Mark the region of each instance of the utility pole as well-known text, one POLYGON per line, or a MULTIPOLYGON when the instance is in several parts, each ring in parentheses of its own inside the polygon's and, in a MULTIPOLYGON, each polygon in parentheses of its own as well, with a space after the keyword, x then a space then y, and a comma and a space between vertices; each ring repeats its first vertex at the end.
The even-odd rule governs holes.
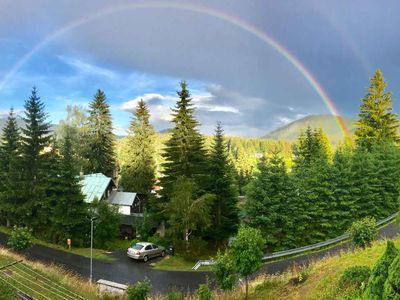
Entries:
POLYGON ((96 217, 91 217, 91 242, 90 259, 90 283, 92 283, 93 275, 93 227, 94 219, 95 221, 96 217))

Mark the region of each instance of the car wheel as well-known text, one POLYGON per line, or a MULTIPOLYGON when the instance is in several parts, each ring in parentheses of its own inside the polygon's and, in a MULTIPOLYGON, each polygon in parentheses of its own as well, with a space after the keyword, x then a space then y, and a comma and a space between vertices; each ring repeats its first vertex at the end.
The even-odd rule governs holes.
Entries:
POLYGON ((146 256, 148 255, 144 256, 143 261, 146 262, 148 261, 148 256, 146 256))
POLYGON ((162 251, 161 253, 161 257, 164 257, 165 255, 165 251, 162 251))

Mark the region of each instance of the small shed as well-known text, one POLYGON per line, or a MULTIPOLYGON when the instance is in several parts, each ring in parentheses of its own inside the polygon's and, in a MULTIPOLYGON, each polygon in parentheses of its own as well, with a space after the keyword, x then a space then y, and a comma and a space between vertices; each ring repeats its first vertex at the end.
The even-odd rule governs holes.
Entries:
POLYGON ((109 197, 109 203, 118 206, 120 214, 125 215, 132 215, 136 214, 140 215, 143 214, 146 198, 145 196, 136 193, 116 191, 112 191, 109 197))

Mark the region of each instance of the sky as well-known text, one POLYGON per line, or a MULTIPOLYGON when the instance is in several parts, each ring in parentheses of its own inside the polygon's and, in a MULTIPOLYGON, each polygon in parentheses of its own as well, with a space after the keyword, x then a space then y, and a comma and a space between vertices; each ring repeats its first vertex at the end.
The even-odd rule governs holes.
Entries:
POLYGON ((186 80, 194 102, 201 132, 208 134, 213 132, 217 122, 221 121, 227 135, 262 136, 274 129, 307 115, 336 113, 347 116, 355 116, 375 69, 381 69, 393 96, 394 110, 399 112, 400 20, 397 15, 400 10, 400 1, 328 1, 204 0, 188 1, 68 0, 40 0, 34 1, 0 0, 0 117, 7 114, 11 106, 20 114, 33 86, 37 87, 51 122, 56 124, 66 116, 66 105, 76 105, 86 108, 98 88, 106 93, 112 111, 115 134, 125 135, 137 101, 144 98, 150 109, 152 122, 158 131, 172 127, 170 113, 177 100, 176 92, 181 80, 186 80))

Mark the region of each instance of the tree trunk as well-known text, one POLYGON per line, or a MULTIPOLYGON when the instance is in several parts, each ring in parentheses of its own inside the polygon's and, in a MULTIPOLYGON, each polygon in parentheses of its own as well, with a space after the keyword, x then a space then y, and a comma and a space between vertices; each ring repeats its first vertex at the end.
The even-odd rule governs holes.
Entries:
POLYGON ((245 279, 245 286, 246 284, 245 291, 246 289, 245 298, 247 300, 248 298, 248 277, 246 274, 245 279))
POLYGON ((184 237, 185 241, 186 251, 187 253, 189 249, 189 229, 186 228, 185 231, 185 235, 184 237))
POLYGON ((7 221, 6 227, 10 227, 10 220, 8 218, 7 220, 6 223, 7 221))

